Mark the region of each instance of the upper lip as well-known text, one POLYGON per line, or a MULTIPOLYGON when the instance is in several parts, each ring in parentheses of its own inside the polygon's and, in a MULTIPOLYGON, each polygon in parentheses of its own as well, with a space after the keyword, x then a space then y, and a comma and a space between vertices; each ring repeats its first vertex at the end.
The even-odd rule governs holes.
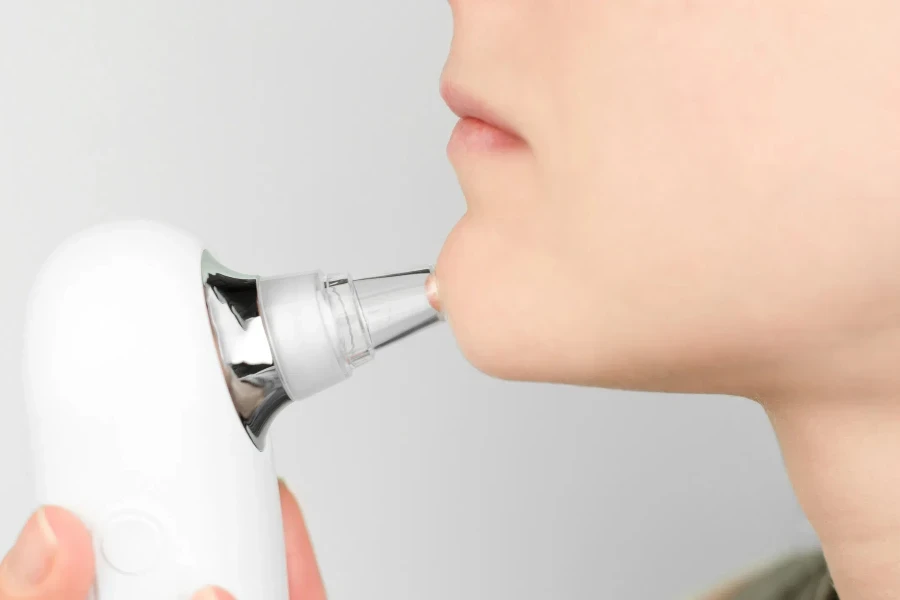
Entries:
POLYGON ((452 82, 446 81, 441 84, 440 93, 444 101, 452 112, 460 118, 473 118, 518 137, 518 135, 509 123, 504 120, 480 100, 466 92, 452 82))

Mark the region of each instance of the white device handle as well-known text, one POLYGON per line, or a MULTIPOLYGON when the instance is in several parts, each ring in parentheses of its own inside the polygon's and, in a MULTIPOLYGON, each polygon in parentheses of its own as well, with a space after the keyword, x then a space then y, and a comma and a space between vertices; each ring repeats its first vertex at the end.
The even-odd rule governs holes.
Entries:
POLYGON ((429 289, 430 267, 355 280, 347 275, 327 276, 317 272, 267 278, 237 274, 218 264, 197 240, 177 230, 153 223, 129 222, 98 226, 68 240, 50 257, 35 282, 26 316, 25 382, 39 504, 59 505, 74 511, 94 533, 97 570, 96 600, 187 599, 203 585, 221 585, 239 600, 287 600, 287 574, 278 485, 266 432, 275 414, 288 404, 342 381, 379 350, 444 319, 429 289))
POLYGON ((251 441, 232 403, 199 282, 203 245, 179 231, 151 223, 122 223, 92 229, 66 242, 46 263, 34 287, 28 310, 25 345, 25 382, 39 504, 57 504, 75 512, 91 530, 95 539, 97 600, 135 600, 186 599, 203 585, 216 584, 230 591, 239 600, 288 600, 285 552, 278 488, 271 447, 260 450, 251 441))

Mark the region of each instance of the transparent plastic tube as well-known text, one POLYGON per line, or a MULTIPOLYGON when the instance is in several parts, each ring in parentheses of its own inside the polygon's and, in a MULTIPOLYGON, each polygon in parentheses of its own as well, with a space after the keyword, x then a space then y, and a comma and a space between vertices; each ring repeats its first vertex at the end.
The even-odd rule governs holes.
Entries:
POLYGON ((236 409, 254 443, 260 448, 264 446, 266 432, 276 414, 289 403, 309 397, 351 376, 355 369, 371 360, 377 351, 443 320, 429 281, 434 276, 430 267, 353 280, 349 275, 326 276, 320 272, 264 277, 243 275, 227 269, 206 253, 203 261, 204 283, 209 316, 229 390, 236 409))
POLYGON ((442 316, 434 307, 428 295, 428 279, 433 275, 429 268, 355 280, 345 274, 329 277, 325 285, 324 293, 334 321, 335 338, 334 343, 349 365, 355 367, 367 362, 374 356, 374 352, 440 321, 442 316))
POLYGON ((430 267, 358 279, 345 274, 326 276, 319 272, 259 279, 259 305, 276 367, 287 394, 294 401, 314 394, 350 376, 354 369, 370 361, 377 351, 443 320, 442 316, 429 296, 429 278, 433 276, 430 267))

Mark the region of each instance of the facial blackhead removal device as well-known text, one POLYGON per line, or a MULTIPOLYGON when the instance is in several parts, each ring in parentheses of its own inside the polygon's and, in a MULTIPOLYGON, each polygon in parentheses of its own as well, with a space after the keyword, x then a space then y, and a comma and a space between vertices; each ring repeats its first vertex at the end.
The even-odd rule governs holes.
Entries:
POLYGON ((285 552, 277 477, 266 434, 274 416, 284 407, 342 381, 382 347, 442 320, 425 290, 429 268, 367 279, 311 273, 274 277, 250 276, 225 269, 194 237, 156 223, 126 222, 95 227, 67 240, 47 261, 34 284, 27 312, 24 363, 27 410, 33 447, 38 504, 62 506, 79 516, 93 533, 96 567, 95 600, 186 600, 203 585, 220 585, 240 600, 288 600, 285 552))

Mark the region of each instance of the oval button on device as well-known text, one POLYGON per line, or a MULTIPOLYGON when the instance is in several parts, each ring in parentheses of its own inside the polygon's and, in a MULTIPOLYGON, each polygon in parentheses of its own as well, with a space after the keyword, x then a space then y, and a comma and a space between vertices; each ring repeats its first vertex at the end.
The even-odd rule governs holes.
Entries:
POLYGON ((138 575, 146 573, 155 567, 161 554, 163 539, 163 533, 160 527, 152 518, 138 513, 119 514, 109 521, 102 535, 101 545, 103 557, 116 570, 125 575, 138 575))

